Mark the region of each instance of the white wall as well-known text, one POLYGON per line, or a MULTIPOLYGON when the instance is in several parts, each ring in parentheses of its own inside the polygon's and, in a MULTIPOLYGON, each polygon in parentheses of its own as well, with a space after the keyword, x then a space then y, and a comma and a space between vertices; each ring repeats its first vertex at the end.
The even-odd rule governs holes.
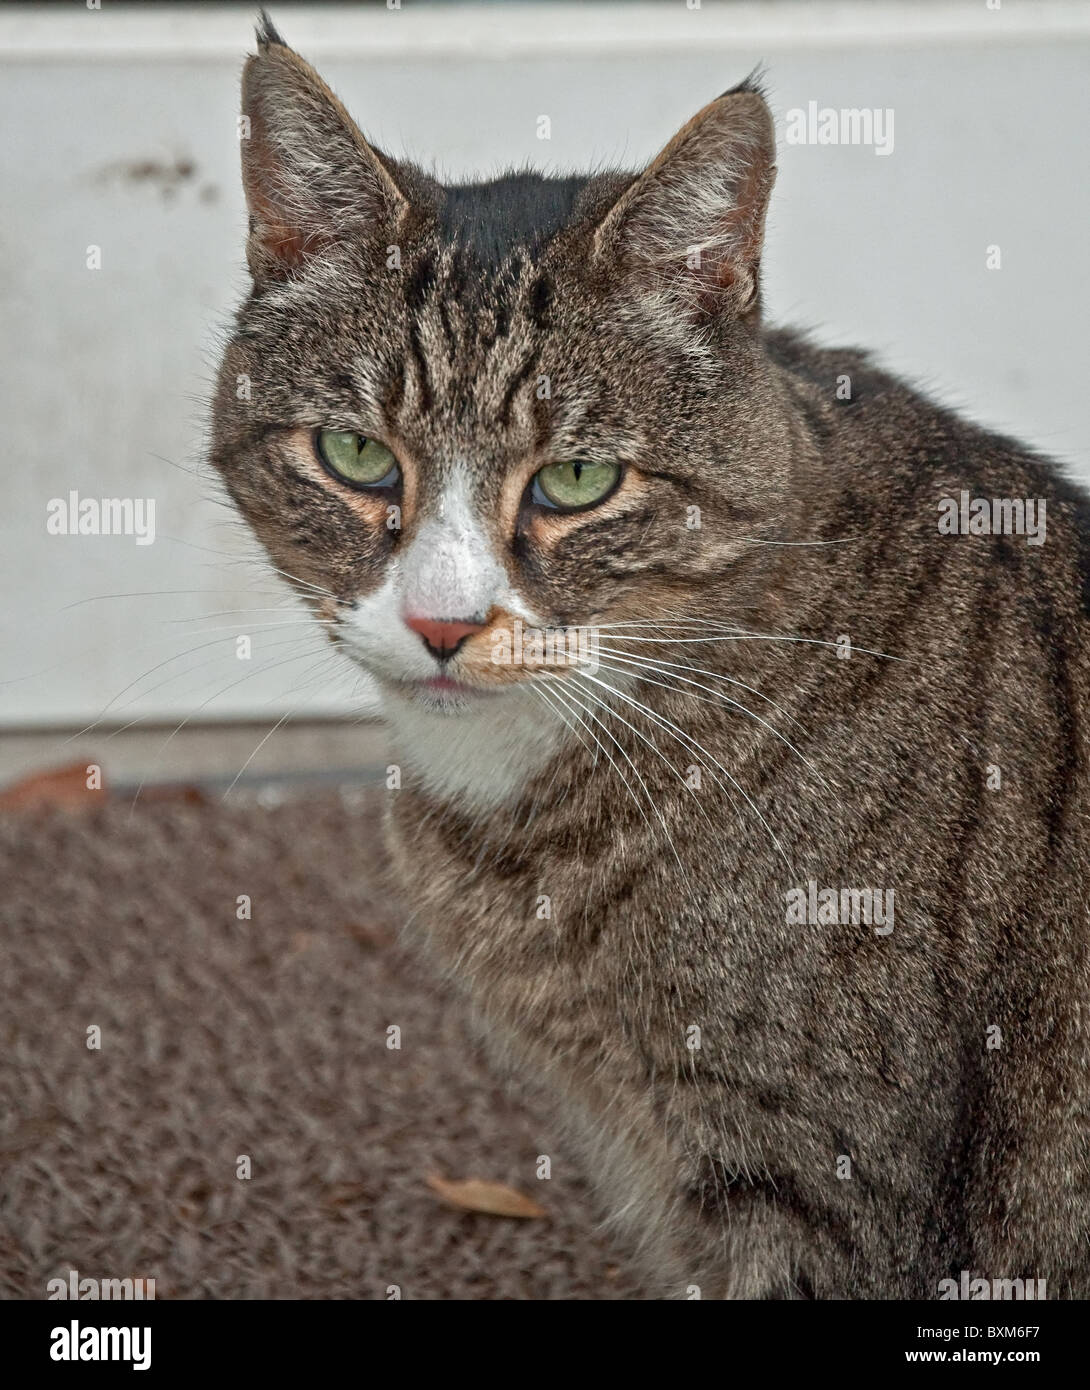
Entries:
MULTIPOLYGON (((686 5, 506 5, 357 11, 272 8, 286 39, 318 64, 373 140, 457 175, 530 161, 557 169, 646 159, 701 105, 763 60, 778 117, 815 99, 821 106, 893 108, 895 149, 888 158, 862 147, 783 146, 765 261, 770 316, 811 327, 822 340, 866 345, 952 403, 1063 458, 1090 480, 1090 405, 1083 340, 1090 309, 1085 247, 1090 209, 1085 163, 1090 17, 1086 4, 969 3, 686 5), (1002 270, 985 270, 987 245, 1001 246, 1002 270), (551 141, 535 137, 540 114, 552 119, 551 141)), ((0 724, 31 725, 110 719, 172 718, 216 718, 328 712, 359 706, 359 686, 303 627, 261 629, 284 612, 224 613, 287 604, 260 567, 237 563, 252 551, 200 472, 205 392, 215 365, 217 336, 244 286, 235 122, 239 64, 252 45, 250 14, 211 6, 95 12, 73 7, 0 11, 0 177, 5 211, 0 226, 0 371, 5 449, 0 488, 5 537, 0 724), (144 548, 125 538, 47 536, 46 502, 74 488, 82 495, 155 497, 158 539, 144 548), (139 165, 193 165, 171 195, 139 165), (253 633, 256 657, 248 666, 234 657, 234 634, 253 633), (90 243, 102 246, 102 270, 85 268, 90 243), (273 667, 300 650, 315 656, 273 667)))

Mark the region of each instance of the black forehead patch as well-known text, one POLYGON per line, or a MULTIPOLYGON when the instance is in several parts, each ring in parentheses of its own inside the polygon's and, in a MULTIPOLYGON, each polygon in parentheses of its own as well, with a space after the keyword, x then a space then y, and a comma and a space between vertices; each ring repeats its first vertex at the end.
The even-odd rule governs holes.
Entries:
POLYGON ((439 228, 444 239, 458 245, 483 270, 496 270, 519 248, 534 253, 571 220, 575 205, 588 180, 586 176, 552 177, 528 172, 510 173, 492 181, 449 186, 439 211, 439 228))

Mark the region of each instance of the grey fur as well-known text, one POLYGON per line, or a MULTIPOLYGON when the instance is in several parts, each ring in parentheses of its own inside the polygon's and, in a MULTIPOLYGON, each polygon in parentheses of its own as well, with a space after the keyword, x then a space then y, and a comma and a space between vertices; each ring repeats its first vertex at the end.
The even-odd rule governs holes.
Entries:
MULTIPOLYGON (((601 624, 611 651, 606 690, 576 676, 555 688, 573 730, 539 769, 522 723, 474 747, 483 761, 527 754, 524 783, 492 807, 441 794, 415 774, 390 801, 390 852, 424 940, 470 992, 498 1045, 550 1082, 593 1158, 604 1206, 630 1231, 664 1292, 743 1297, 935 1297, 944 1277, 1046 1278, 1050 1297, 1090 1295, 1088 754, 1087 501, 1046 459, 940 409, 854 352, 821 350, 760 322, 760 236, 773 174, 772 126, 761 95, 745 85, 706 107, 647 170, 552 183, 526 174, 453 190, 369 147, 315 74, 268 29, 243 83, 257 138, 245 152, 255 284, 225 357, 215 411, 213 461, 278 566, 296 576, 334 640, 460 479, 513 584, 550 624, 601 624), (399 442, 411 491, 400 531, 307 463, 308 432, 328 426, 399 442), (511 488, 529 458, 614 458, 629 469, 616 499, 572 518, 543 517, 511 488), (939 534, 937 504, 966 489, 975 497, 1047 498, 1048 540, 939 534), (784 895, 807 884, 895 890, 896 926, 791 924, 784 895)), ((473 638, 454 663, 470 680, 488 678, 473 638)))

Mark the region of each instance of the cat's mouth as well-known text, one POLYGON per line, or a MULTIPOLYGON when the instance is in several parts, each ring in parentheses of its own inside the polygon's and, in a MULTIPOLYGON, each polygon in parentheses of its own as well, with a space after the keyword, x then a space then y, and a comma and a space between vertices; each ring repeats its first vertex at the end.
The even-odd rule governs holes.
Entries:
POLYGON ((398 694, 425 709, 447 713, 456 713, 507 693, 512 689, 510 685, 484 687, 466 682, 446 674, 438 674, 426 678, 402 679, 392 682, 398 694))
POLYGON ((422 681, 415 681, 410 683, 432 691, 446 691, 471 694, 487 695, 498 693, 494 690, 482 689, 446 675, 438 675, 422 681))
POLYGON ((405 683, 414 690, 421 690, 434 694, 447 694, 470 698, 485 698, 503 693, 505 688, 475 686, 444 673, 421 680, 413 680, 405 683))

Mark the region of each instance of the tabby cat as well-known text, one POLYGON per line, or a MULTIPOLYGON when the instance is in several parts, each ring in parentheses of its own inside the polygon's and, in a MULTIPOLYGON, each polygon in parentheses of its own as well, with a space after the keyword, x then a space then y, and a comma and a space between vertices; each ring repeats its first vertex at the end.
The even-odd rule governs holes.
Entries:
POLYGON ((469 993, 498 1047, 555 1092, 615 1226, 664 1295, 745 1298, 942 1298, 967 1273, 1050 1298, 1090 1295, 1090 971, 1089 514, 1087 499, 1048 460, 941 409, 852 350, 825 350, 762 323, 758 265, 775 161, 774 126, 757 84, 747 81, 702 108, 643 171, 552 178, 525 172, 449 186, 369 145, 333 93, 266 21, 243 78, 242 155, 253 285, 226 348, 215 404, 212 457, 239 509, 338 647, 378 683, 402 779, 387 812, 390 858, 428 947, 469 993))

